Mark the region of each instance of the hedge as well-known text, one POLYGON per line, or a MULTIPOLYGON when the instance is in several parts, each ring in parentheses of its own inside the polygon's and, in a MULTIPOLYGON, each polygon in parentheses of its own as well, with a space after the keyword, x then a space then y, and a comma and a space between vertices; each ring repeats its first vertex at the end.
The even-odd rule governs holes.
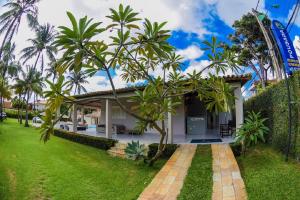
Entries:
POLYGON ((105 150, 107 150, 114 146, 118 141, 113 139, 102 138, 98 137, 91 136, 79 134, 72 132, 68 132, 60 129, 56 129, 55 131, 54 129, 54 135, 68 140, 82 144, 94 147, 105 150))
MULTIPOLYGON (((267 88, 263 92, 248 100, 244 104, 244 108, 245 112, 250 111, 261 112, 264 117, 268 118, 267 125, 270 129, 267 141, 274 147, 282 151, 282 152, 286 152, 287 143, 288 139, 288 113, 287 92, 285 82, 284 80, 280 82, 267 88)), ((290 154, 299 160, 300 158, 300 92, 300 72, 296 72, 294 75, 289 78, 290 88, 291 88, 292 108, 292 142, 290 154)))
MULTIPOLYGON (((172 155, 176 150, 178 146, 177 144, 167 144, 167 145, 161 157, 162 158, 170 158, 172 155)), ((157 143, 153 143, 148 146, 149 150, 148 151, 148 157, 152 157, 157 153, 158 147, 159 144, 157 143)))
MULTIPOLYGON (((4 109, 4 111, 7 115, 8 118, 18 118, 18 111, 14 109, 4 109)), ((29 110, 28 114, 28 118, 31 120, 33 117, 32 111, 31 113, 29 110)), ((25 119, 25 114, 26 114, 24 110, 23 112, 23 119, 25 119)))

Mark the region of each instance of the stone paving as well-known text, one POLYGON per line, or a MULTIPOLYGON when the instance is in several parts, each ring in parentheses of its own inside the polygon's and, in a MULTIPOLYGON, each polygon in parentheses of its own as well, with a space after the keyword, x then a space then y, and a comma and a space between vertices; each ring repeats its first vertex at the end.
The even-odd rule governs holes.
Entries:
POLYGON ((186 176, 196 150, 197 146, 192 144, 182 144, 174 153, 171 157, 146 188, 139 197, 138 200, 175 200, 179 194, 184 182, 185 176, 186 176))
POLYGON ((231 149, 228 144, 212 144, 213 166, 213 189, 212 200, 247 200, 247 196, 245 186, 242 178, 240 172, 238 165, 231 149))

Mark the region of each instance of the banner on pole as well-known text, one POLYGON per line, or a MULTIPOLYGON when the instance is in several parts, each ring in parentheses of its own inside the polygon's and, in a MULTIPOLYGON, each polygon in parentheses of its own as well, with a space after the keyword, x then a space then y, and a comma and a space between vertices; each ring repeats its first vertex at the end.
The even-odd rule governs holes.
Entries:
POLYGON ((272 30, 276 40, 277 44, 279 47, 283 61, 285 65, 286 70, 288 74, 292 74, 293 71, 298 70, 300 69, 300 64, 294 47, 290 37, 284 26, 279 21, 275 20, 273 20, 272 23, 272 30))

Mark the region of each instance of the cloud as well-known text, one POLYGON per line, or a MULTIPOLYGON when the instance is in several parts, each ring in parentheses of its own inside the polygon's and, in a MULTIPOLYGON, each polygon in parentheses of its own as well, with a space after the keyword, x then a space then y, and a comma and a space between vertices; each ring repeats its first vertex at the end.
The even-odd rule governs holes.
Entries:
MULTIPOLYGON (((290 18, 291 17, 296 5, 295 5, 289 10, 288 17, 286 19, 287 22, 290 18)), ((299 26, 300 28, 300 16, 298 12, 298 16, 297 14, 295 21, 295 25, 299 26)))
POLYGON ((193 45, 189 46, 185 49, 181 49, 176 52, 183 57, 183 61, 189 60, 193 60, 198 58, 202 56, 204 54, 204 50, 203 52, 197 45, 193 45))
POLYGON ((293 44, 296 50, 296 52, 298 56, 299 59, 300 57, 300 36, 299 35, 295 36, 295 39, 293 40, 293 44))

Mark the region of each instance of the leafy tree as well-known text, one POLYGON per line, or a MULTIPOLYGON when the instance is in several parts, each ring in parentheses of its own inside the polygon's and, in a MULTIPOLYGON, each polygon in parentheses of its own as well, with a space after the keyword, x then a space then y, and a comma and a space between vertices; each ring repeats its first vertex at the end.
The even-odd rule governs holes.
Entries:
MULTIPOLYGON (((268 52, 269 52, 268 47, 265 41, 263 34, 260 29, 259 25, 256 20, 255 16, 249 13, 244 15, 241 19, 234 22, 233 27, 235 32, 228 37, 232 43, 231 50, 238 55, 238 61, 239 65, 243 66, 247 66, 251 68, 258 76, 263 88, 265 88, 267 80, 268 80, 267 73, 269 70, 273 70, 272 65, 271 59, 268 52)), ((265 26, 270 27, 270 20, 266 17, 263 21, 265 26)))
POLYGON ((52 77, 52 82, 54 83, 58 75, 57 68, 57 63, 56 59, 54 59, 50 60, 50 62, 48 68, 46 68, 46 79, 50 79, 48 78, 52 77))
POLYGON ((73 71, 75 72, 71 72, 69 76, 67 78, 69 79, 69 83, 68 88, 69 86, 72 90, 74 86, 74 95, 77 94, 81 94, 81 90, 82 91, 85 93, 87 92, 86 88, 82 85, 89 82, 86 80, 88 76, 88 74, 81 71, 77 72, 73 71))
POLYGON ((46 54, 50 60, 54 60, 55 59, 54 55, 56 52, 56 48, 52 44, 56 34, 54 28, 54 27, 49 24, 45 24, 47 25, 38 26, 35 31, 36 35, 34 39, 30 39, 28 40, 31 44, 31 46, 24 48, 21 53, 22 53, 21 59, 24 59, 24 63, 27 63, 26 62, 34 57, 36 57, 36 59, 33 68, 36 69, 38 61, 41 60, 41 72, 43 72, 44 64, 44 54, 46 54))
POLYGON ((211 74, 207 77, 202 76, 204 70, 211 70, 219 72, 230 68, 235 67, 235 55, 220 46, 215 37, 212 38, 212 43, 207 42, 211 64, 207 66, 200 72, 194 72, 185 76, 181 74, 181 57, 175 54, 175 48, 169 44, 170 31, 163 28, 167 22, 160 23, 156 22, 152 23, 148 19, 142 20, 138 17, 138 13, 134 12, 129 6, 120 5, 118 10, 110 9, 111 13, 108 17, 113 22, 105 28, 101 27, 101 22, 95 22, 87 17, 83 17, 77 21, 73 15, 69 12, 67 14, 71 22, 72 26, 68 27, 63 26, 59 27, 60 31, 55 42, 58 48, 64 53, 59 62, 58 70, 60 77, 55 85, 51 83, 51 91, 46 92, 48 99, 45 122, 42 126, 42 137, 44 141, 48 140, 53 131, 54 123, 52 114, 62 104, 64 99, 67 98, 71 87, 64 80, 63 76, 68 71, 77 73, 86 69, 89 74, 94 74, 100 70, 105 72, 109 80, 112 90, 115 102, 128 114, 134 117, 138 120, 138 127, 141 131, 147 128, 154 128, 160 133, 160 142, 156 155, 148 161, 151 165, 159 158, 166 147, 167 135, 167 129, 165 125, 167 111, 175 115, 176 106, 180 104, 184 95, 195 91, 202 100, 207 104, 209 109, 220 111, 224 111, 228 108, 226 105, 232 97, 230 88, 223 79, 211 74), (115 83, 112 77, 111 71, 116 69, 121 70, 123 79, 127 82, 134 82, 140 80, 145 81, 146 85, 143 91, 137 89, 135 92, 136 96, 131 99, 136 103, 136 108, 129 108, 124 105, 120 99, 115 87, 115 83), (111 40, 98 40, 104 32, 109 32, 111 40), (161 70, 163 72, 158 76, 152 76, 151 71, 161 70))
POLYGON ((26 101, 26 108, 25 123, 25 127, 29 127, 28 118, 29 100, 32 94, 32 93, 36 93, 40 95, 42 95, 42 89, 44 86, 43 79, 40 72, 38 72, 32 67, 28 67, 27 72, 22 71, 21 76, 21 78, 17 78, 16 82, 17 82, 18 85, 23 85, 23 90, 25 95, 26 101))
POLYGON ((265 136, 269 130, 269 128, 265 126, 264 122, 268 119, 266 118, 261 118, 261 116, 260 112, 256 113, 252 111, 247 113, 247 118, 246 116, 245 122, 237 132, 236 139, 235 137, 235 142, 242 145, 242 152, 245 154, 247 148, 251 146, 251 145, 255 145, 260 140, 264 142, 265 142, 265 136))
POLYGON ((4 13, 0 15, 0 34, 4 34, 4 36, 0 49, 0 59, 2 58, 3 48, 7 43, 11 43, 11 42, 13 35, 17 33, 20 24, 23 16, 26 15, 30 27, 34 27, 37 23, 37 18, 38 10, 36 4, 40 0, 8 0, 7 2, 3 7, 9 9, 4 12, 4 13))

